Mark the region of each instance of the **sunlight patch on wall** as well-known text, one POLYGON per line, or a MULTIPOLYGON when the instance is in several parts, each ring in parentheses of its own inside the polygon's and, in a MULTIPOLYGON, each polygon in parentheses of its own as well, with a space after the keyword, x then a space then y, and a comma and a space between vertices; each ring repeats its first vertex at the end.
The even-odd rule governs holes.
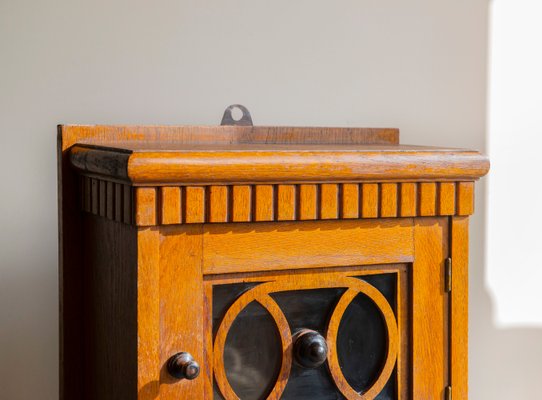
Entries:
POLYGON ((488 180, 488 206, 487 285, 494 299, 496 323, 500 326, 542 326, 542 22, 542 2, 538 0, 494 0, 491 4, 490 19, 489 109, 488 118, 488 150, 492 165, 488 180))

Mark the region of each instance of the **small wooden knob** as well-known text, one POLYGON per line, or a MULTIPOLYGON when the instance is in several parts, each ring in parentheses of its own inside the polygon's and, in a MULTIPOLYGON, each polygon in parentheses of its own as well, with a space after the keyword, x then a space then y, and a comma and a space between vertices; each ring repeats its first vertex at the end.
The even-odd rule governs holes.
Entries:
POLYGON ((323 364, 327 360, 328 347, 324 337, 317 332, 309 329, 303 329, 294 336, 294 344, 293 351, 296 362, 301 366, 307 368, 316 368, 323 364))
POLYGON ((190 353, 182 352, 176 354, 169 359, 167 365, 167 369, 169 374, 173 377, 179 379, 185 379, 192 380, 198 377, 200 370, 200 366, 195 360, 190 353))

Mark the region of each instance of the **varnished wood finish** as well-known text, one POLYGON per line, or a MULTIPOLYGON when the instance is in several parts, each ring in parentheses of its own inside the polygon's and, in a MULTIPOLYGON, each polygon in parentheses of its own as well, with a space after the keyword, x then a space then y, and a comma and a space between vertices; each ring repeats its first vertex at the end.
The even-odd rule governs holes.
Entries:
MULTIPOLYGON (((83 218, 84 238, 82 253, 79 266, 83 274, 82 306, 79 310, 85 330, 80 339, 81 346, 78 350, 79 365, 77 371, 83 380, 84 391, 80 392, 80 399, 90 400, 101 399, 137 398, 139 361, 148 362, 140 357, 141 343, 138 339, 138 328, 143 326, 142 337, 146 338, 147 331, 156 329, 155 324, 146 325, 144 320, 138 319, 141 304, 138 304, 138 248, 137 229, 132 226, 116 223, 104 218, 87 215, 83 218)), ((146 280, 148 275, 143 274, 146 280)))
POLYGON ((417 194, 417 185, 414 183, 400 183, 400 207, 399 215, 402 217, 412 217, 417 215, 417 211, 418 209, 417 205, 419 200, 417 194))
POLYGON ((303 222, 259 225, 247 224, 238 224, 233 228, 229 225, 204 225, 203 243, 204 250, 202 267, 205 274, 219 274, 239 272, 339 266, 360 265, 387 263, 409 262, 413 260, 412 219, 404 219, 398 220, 388 220, 303 222))
POLYGON ((327 219, 339 219, 339 185, 335 184, 322 184, 320 187, 320 219, 324 220, 327 219))
POLYGON ((159 348, 161 340, 160 319, 161 321, 160 280, 160 231, 155 228, 144 228, 138 230, 137 235, 138 244, 137 279, 137 305, 138 361, 137 368, 138 394, 137 399, 151 399, 158 398, 160 391, 160 357, 159 348))
POLYGON ((217 147, 213 146, 173 146, 163 149, 150 145, 132 149, 127 145, 120 149, 110 147, 90 145, 76 145, 71 150, 70 158, 73 165, 86 174, 105 176, 115 180, 127 181, 143 186, 162 184, 192 184, 286 182, 366 181, 458 180, 470 181, 478 178, 486 173, 488 168, 487 160, 477 152, 455 149, 408 146, 337 146, 297 145, 283 146, 263 145, 217 147))
POLYGON ((436 215, 437 192, 435 183, 421 183, 419 186, 419 211, 418 215, 423 216, 432 216, 436 215))
POLYGON ((258 222, 273 221, 275 218, 275 187, 272 185, 258 185, 254 187, 254 211, 253 215, 254 221, 258 222))
POLYGON ((162 224, 168 225, 173 224, 178 224, 182 223, 182 219, 183 209, 181 201, 182 198, 181 193, 183 188, 177 187, 159 187, 160 194, 159 195, 160 216, 162 224))
POLYGON ((180 144, 185 145, 198 145, 213 144, 217 145, 246 144, 315 144, 319 145, 332 144, 365 144, 394 145, 399 143, 399 130, 392 128, 344 128, 322 127, 275 127, 256 126, 252 127, 232 126, 133 126, 89 125, 61 125, 59 128, 65 136, 64 144, 67 149, 76 143, 109 144, 129 143, 135 148, 134 143, 150 143, 163 147, 180 144))
POLYGON ((300 220, 315 220, 318 216, 319 194, 318 186, 305 184, 299 186, 299 210, 298 214, 300 220))
POLYGON ((208 221, 217 223, 222 222, 228 222, 229 218, 229 209, 230 205, 229 198, 229 193, 230 187, 226 186, 213 186, 208 189, 208 198, 207 202, 209 211, 208 212, 208 221))
POLYGON ((203 379, 187 380, 176 380, 169 376, 164 366, 172 355, 182 352, 188 352, 199 362, 204 359, 203 346, 203 319, 201 311, 204 306, 203 298, 202 257, 202 225, 189 225, 185 226, 169 227, 161 230, 160 256, 160 276, 159 293, 160 305, 159 323, 160 343, 154 348, 159 352, 160 362, 153 370, 161 370, 160 381, 160 400, 174 400, 185 398, 191 398, 198 399, 203 398, 204 388, 203 379))
POLYGON ((458 184, 457 195, 457 215, 464 216, 471 215, 474 211, 474 182, 462 182, 458 184))
POLYGON ((378 218, 379 189, 378 184, 372 183, 364 183, 361 190, 362 192, 362 197, 361 214, 363 218, 378 218))
POLYGON ((400 265, 398 269, 397 296, 397 304, 396 318, 398 322, 398 335, 400 341, 398 351, 397 373, 398 375, 397 384, 397 394, 400 400, 410 398, 411 388, 411 365, 412 359, 411 348, 412 326, 411 300, 412 296, 411 289, 411 275, 412 271, 409 265, 400 265))
POLYGON ((414 237, 415 257, 412 267, 412 324, 413 328, 412 371, 413 399, 443 399, 444 388, 449 384, 448 377, 448 338, 447 295, 444 290, 444 265, 448 250, 448 233, 446 220, 442 218, 417 218, 414 223, 414 237))
POLYGON ((296 219, 296 214, 298 206, 297 199, 297 187, 294 185, 279 185, 277 189, 277 204, 276 208, 277 216, 277 220, 282 221, 291 221, 296 219))
MULTIPOLYGON (((439 192, 438 199, 438 215, 455 215, 456 199, 456 187, 455 183, 449 182, 443 182, 438 185, 439 192)), ((470 199, 467 201, 471 201, 470 199)))
POLYGON ((453 276, 452 281, 451 301, 450 358, 452 398, 468 399, 468 253, 468 218, 464 217, 456 217, 451 219, 451 251, 453 276))
MULTIPOLYGON (((132 193, 132 187, 128 185, 120 183, 108 181, 103 181, 96 179, 83 176, 79 182, 80 204, 83 211, 96 215, 105 217, 111 220, 128 224, 133 222, 133 215, 135 208, 133 204, 132 193), (105 214, 100 212, 100 208, 107 210, 105 214), (101 194, 101 190, 106 192, 101 194), (101 206, 100 201, 104 203, 101 206)), ((161 221, 172 221, 168 218, 167 213, 181 210, 180 204, 172 204, 169 200, 169 196, 162 196, 160 203, 166 215, 161 221)), ((141 213, 145 205, 145 201, 140 203, 141 213)), ((155 203, 156 199, 151 197, 150 202, 155 203)), ((172 190, 178 190, 181 188, 168 188, 172 190)), ((148 206, 150 200, 146 198, 148 206)), ((155 206, 155 204, 151 204, 151 208, 155 206)))
POLYGON ((182 209, 183 221, 188 224, 195 223, 203 223, 206 218, 206 208, 207 204, 206 197, 206 187, 197 187, 189 186, 182 189, 183 196, 182 203, 185 207, 182 209))
POLYGON ((380 190, 381 197, 380 202, 380 216, 384 218, 395 217, 398 215, 398 203, 397 198, 398 194, 398 188, 396 184, 385 183, 381 185, 380 190))
POLYGON ((244 185, 240 186, 233 186, 231 189, 232 197, 228 199, 228 203, 232 210, 232 214, 231 218, 232 222, 250 222, 252 214, 252 187, 248 185, 244 185))
POLYGON ((340 210, 341 212, 340 217, 343 219, 354 219, 360 217, 360 203, 359 199, 360 192, 360 188, 358 184, 343 184, 341 188, 342 192, 340 210))
POLYGON ((61 363, 61 400, 120 399, 133 400, 213 399, 214 384, 227 400, 239 398, 230 383, 223 359, 228 334, 237 317, 250 302, 257 301, 270 315, 282 347, 281 362, 267 399, 280 399, 295 367, 291 351, 293 334, 285 313, 271 295, 280 291, 344 288, 326 319, 327 331, 320 332, 328 341, 329 380, 345 398, 372 400, 391 378, 399 400, 442 399, 446 386, 451 385, 454 399, 468 399, 467 377, 468 217, 474 210, 474 181, 488 171, 488 160, 475 151, 398 145, 398 130, 388 129, 263 127, 238 126, 210 127, 62 126, 58 128, 59 188, 61 363), (361 394, 354 390, 344 376, 335 345, 341 319, 357 293, 364 293, 378 309, 384 321, 388 353, 371 387, 361 394), (194 380, 174 379, 165 367, 171 355, 188 351, 201 366, 201 375, 194 380), (255 284, 231 301, 220 321, 213 321, 214 286, 243 283, 255 284), (392 273, 397 277, 395 301, 388 301, 376 287, 358 277, 392 273), (447 256, 452 258, 452 292, 445 292, 444 271, 447 256))
MULTIPOLYGON (((84 375, 80 373, 80 355, 84 354, 83 323, 84 317, 81 311, 84 307, 83 288, 83 279, 84 271, 80 266, 80 256, 83 250, 83 215, 80 211, 80 203, 77 187, 81 182, 71 167, 67 149, 76 142, 76 138, 58 126, 57 141, 58 188, 59 272, 59 362, 59 396, 61 400, 83 399, 84 375)), ((91 192, 91 181, 87 179, 85 188, 87 193, 91 192)), ((83 205, 90 211, 90 202, 83 205)))
POLYGON ((135 212, 135 221, 136 225, 141 226, 152 226, 157 224, 158 215, 157 210, 157 188, 140 188, 135 191, 135 201, 136 205, 135 212))
POLYGON ((107 182, 93 178, 83 177, 81 183, 81 206, 84 211, 108 218, 131 223, 130 215, 135 213, 135 225, 142 226, 167 225, 189 223, 261 222, 280 221, 402 217, 467 215, 473 212, 473 197, 472 182, 410 183, 384 183, 300 185, 239 185, 173 187, 169 186, 132 188, 119 183, 107 182), (127 191, 128 202, 121 203, 122 198, 115 196, 117 186, 127 191), (130 203, 131 195, 133 189, 134 204, 130 203), (100 188, 112 188, 104 190, 103 196, 100 188), (129 207, 125 210, 117 211, 122 207, 129 207))

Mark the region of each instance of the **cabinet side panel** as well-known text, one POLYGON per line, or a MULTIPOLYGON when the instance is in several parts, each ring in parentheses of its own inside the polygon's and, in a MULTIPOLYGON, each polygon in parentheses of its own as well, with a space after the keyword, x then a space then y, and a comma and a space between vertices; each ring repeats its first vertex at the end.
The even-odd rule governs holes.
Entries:
POLYGON ((81 261, 84 265, 84 307, 82 311, 84 318, 84 369, 78 372, 84 375, 84 398, 90 400, 137 399, 137 349, 138 345, 137 328, 137 232, 134 227, 85 214, 83 218, 84 238, 84 257, 81 261))
POLYGON ((444 395, 444 390, 448 383, 448 369, 447 365, 448 347, 448 296, 444 291, 444 265, 448 252, 447 220, 443 218, 420 218, 415 220, 414 229, 414 259, 412 275, 413 336, 412 357, 412 369, 413 399, 419 400, 442 399, 444 395))
POLYGON ((453 273, 451 299, 451 378, 452 394, 454 399, 468 399, 468 221, 468 217, 451 218, 451 253, 453 265, 453 273))
POLYGON ((159 328, 160 318, 159 264, 160 236, 158 228, 153 227, 138 229, 138 279, 137 283, 138 297, 137 306, 138 322, 138 400, 144 400, 157 399, 159 395, 160 365, 159 348, 160 333, 159 328))

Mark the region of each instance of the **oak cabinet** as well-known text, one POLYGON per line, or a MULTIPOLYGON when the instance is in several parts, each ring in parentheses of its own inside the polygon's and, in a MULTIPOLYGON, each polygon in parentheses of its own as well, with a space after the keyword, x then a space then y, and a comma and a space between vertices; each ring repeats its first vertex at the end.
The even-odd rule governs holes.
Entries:
POLYGON ((59 126, 59 174, 61 253, 61 390, 63 399, 124 399, 129 400, 230 399, 367 399, 467 399, 468 218, 474 211, 474 181, 488 172, 488 160, 475 151, 400 145, 396 129, 253 127, 246 111, 239 122, 232 119, 228 108, 222 126, 59 126))

